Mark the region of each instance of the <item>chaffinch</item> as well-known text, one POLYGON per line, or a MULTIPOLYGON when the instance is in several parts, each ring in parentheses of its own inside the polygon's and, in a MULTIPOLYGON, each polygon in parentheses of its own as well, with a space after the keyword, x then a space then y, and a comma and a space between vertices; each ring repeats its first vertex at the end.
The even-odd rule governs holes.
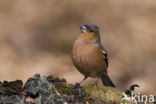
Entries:
POLYGON ((76 40, 73 45, 72 54, 72 59, 74 64, 80 73, 84 75, 84 79, 79 83, 81 83, 86 79, 89 77, 95 78, 96 77, 101 78, 104 85, 107 86, 115 87, 115 86, 107 74, 108 63, 108 59, 106 50, 103 47, 100 40, 99 29, 97 26, 90 24, 85 24, 87 25, 80 26, 81 32, 79 36, 76 40))

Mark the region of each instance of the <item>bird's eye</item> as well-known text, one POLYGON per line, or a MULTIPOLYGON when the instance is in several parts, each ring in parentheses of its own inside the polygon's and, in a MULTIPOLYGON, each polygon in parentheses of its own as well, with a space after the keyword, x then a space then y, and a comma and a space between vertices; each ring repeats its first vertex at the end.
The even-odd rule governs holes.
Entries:
POLYGON ((94 30, 89 30, 90 32, 94 32, 94 30))

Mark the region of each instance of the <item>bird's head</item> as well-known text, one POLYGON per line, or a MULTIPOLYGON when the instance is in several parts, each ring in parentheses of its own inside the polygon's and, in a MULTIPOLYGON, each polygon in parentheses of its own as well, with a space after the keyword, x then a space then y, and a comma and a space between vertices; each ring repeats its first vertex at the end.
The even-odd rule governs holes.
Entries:
POLYGON ((100 38, 99 33, 99 28, 95 25, 91 24, 88 24, 80 26, 81 32, 83 35, 90 37, 99 39, 100 38))
POLYGON ((84 33, 89 34, 93 34, 91 35, 95 34, 99 35, 99 28, 95 25, 89 24, 85 24, 87 25, 80 26, 81 31, 84 33))

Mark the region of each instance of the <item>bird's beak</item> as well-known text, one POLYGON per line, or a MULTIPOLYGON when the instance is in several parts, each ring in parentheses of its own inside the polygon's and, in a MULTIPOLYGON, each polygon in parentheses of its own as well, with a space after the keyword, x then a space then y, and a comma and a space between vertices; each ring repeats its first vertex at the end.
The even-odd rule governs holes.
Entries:
POLYGON ((81 31, 85 33, 87 33, 87 29, 86 26, 80 26, 81 31))

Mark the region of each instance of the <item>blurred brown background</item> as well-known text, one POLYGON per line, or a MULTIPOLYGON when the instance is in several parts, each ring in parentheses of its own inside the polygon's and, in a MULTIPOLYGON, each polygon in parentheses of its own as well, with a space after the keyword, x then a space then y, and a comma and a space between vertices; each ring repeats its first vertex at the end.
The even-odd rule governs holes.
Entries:
POLYGON ((156 4, 156 0, 85 0, 13 0, 1 0, 0 3, 0 80, 11 80, 20 79, 25 80, 36 73, 40 73, 42 75, 52 75, 66 78, 69 83, 79 82, 83 77, 75 68, 71 61, 70 55, 73 42, 79 34, 80 32, 79 26, 87 23, 91 24, 95 24, 100 27, 102 43, 107 50, 109 54, 110 63, 108 72, 118 89, 122 90, 128 88, 132 84, 136 83, 140 85, 140 88, 136 89, 140 92, 151 94, 156 94, 156 89, 155 91, 156 83, 155 77, 156 71, 156 4))

